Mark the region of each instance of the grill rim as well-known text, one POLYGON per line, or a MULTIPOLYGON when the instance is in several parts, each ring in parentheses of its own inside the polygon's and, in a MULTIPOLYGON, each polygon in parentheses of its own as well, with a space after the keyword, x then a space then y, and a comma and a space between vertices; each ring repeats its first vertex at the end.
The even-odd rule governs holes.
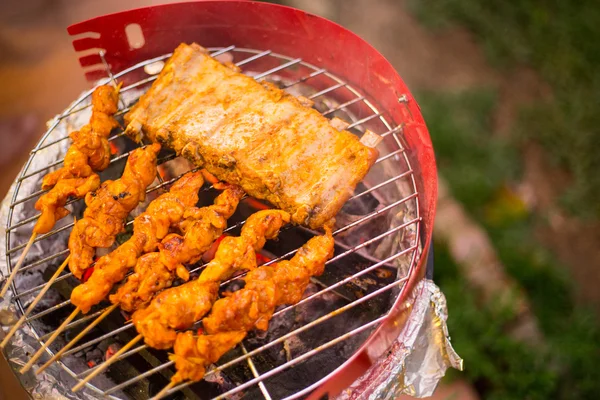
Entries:
MULTIPOLYGON (((419 280, 421 278, 415 272, 421 271, 424 272, 423 268, 420 268, 424 262, 426 258, 426 252, 422 251, 418 257, 416 251, 415 251, 409 274, 409 278, 415 278, 413 279, 409 279, 409 284, 405 285, 400 293, 397 298, 397 303, 400 301, 404 293, 408 291, 411 287, 410 282, 419 280), (414 263, 417 257, 419 258, 419 263, 414 263)), ((428 248, 427 244, 430 243, 430 234, 427 232, 422 232, 420 228, 423 222, 421 219, 421 223, 417 224, 419 230, 417 236, 417 244, 422 243, 421 233, 425 236, 425 246, 422 247, 426 249, 428 248)), ((340 371, 337 370, 343 369, 342 367, 349 363, 354 358, 350 358, 336 370, 328 375, 317 383, 320 383, 324 380, 333 378, 333 375, 340 371)), ((363 348, 365 348, 370 339, 375 339, 376 333, 384 328, 383 324, 380 325, 376 331, 372 333, 369 339, 363 344, 363 348)), ((407 106, 410 102, 410 94, 408 94, 408 97, 405 96, 408 112, 414 116, 414 111, 410 108, 414 108, 415 104, 409 104, 413 107, 407 106)), ((416 193, 420 193, 422 192, 416 189, 417 186, 415 182, 415 175, 417 172, 411 170, 411 174, 416 193)), ((47 137, 50 131, 54 129, 60 122, 60 120, 55 120, 52 127, 43 138, 44 141, 47 137)), ((398 139, 396 135, 397 129, 403 130, 404 126, 399 126, 393 129, 394 132, 387 132, 394 134, 394 138, 398 141, 398 139)), ((40 145, 44 142, 41 140, 33 151, 35 152, 45 147, 40 145)), ((28 160, 22 171, 25 171, 27 170, 33 157, 28 160)), ((80 97, 79 103, 84 99, 82 98, 88 97, 91 91, 80 97)), ((435 203, 432 207, 431 203, 428 212, 435 211, 435 203)), ((12 219, 12 215, 14 203, 9 210, 11 220, 12 219)), ((17 192, 21 182, 17 182, 18 187, 15 191, 15 195, 17 192)), ((358 356, 362 349, 359 349, 354 356, 358 356)), ((165 59, 168 55, 164 56, 157 57, 157 59, 161 58, 165 59)), ((418 204, 417 209, 420 213, 421 209, 418 204)), ((73 111, 74 105, 70 107, 70 111, 73 111)), ((417 109, 417 116, 420 117, 420 114, 417 109)), ((10 256, 10 254, 7 254, 7 260, 10 256)), ((395 310, 395 308, 391 308, 391 312, 395 310)), ((388 321, 392 318, 386 318, 386 321, 388 321)), ((206 2, 209 3, 219 3, 217 2, 206 2)), ((125 69, 121 74, 126 73, 125 69)), ((406 157, 406 153, 404 151, 404 157, 406 157)), ((418 202, 418 197, 414 200, 418 202)), ((232 1, 233 4, 237 1, 232 1)), ((62 117, 65 117, 64 112, 62 117)), ((45 144, 50 146, 52 144, 45 144)), ((320 18, 319 16, 314 18, 320 18)), ((114 76, 120 76, 118 74, 114 76)), ((12 266, 12 263, 8 264, 12 266)), ((23 172, 22 173, 19 175, 23 175, 23 172)), ((399 146, 401 144, 398 142, 399 146)), ((315 386, 316 384, 312 385, 315 386)), ((8 246, 8 240, 7 243, 8 246)))

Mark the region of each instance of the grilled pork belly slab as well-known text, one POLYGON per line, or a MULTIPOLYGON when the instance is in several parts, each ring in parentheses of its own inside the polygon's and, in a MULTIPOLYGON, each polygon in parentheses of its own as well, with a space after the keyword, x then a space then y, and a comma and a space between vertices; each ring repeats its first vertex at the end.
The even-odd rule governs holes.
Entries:
POLYGON ((206 49, 196 44, 181 44, 175 51, 152 86, 125 117, 128 135, 138 142, 143 135, 174 150, 200 167, 204 167, 221 180, 240 186, 251 196, 268 201, 277 207, 290 213, 293 222, 317 229, 334 217, 372 166, 379 154, 376 150, 366 146, 352 133, 334 128, 330 121, 315 110, 302 105, 298 99, 267 82, 259 82, 211 58, 206 49))

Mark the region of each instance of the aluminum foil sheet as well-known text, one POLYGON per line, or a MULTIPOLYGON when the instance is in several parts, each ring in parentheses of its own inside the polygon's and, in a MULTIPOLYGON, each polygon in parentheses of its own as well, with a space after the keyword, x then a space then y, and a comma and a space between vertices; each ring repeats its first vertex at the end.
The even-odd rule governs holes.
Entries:
POLYGON ((419 398, 431 396, 448 368, 463 369, 463 361, 454 350, 451 345, 446 322, 448 316, 445 298, 440 289, 431 281, 425 279, 416 286, 413 293, 413 308, 402 332, 383 358, 379 360, 361 377, 338 396, 337 400, 388 399, 395 399, 404 394, 419 398))

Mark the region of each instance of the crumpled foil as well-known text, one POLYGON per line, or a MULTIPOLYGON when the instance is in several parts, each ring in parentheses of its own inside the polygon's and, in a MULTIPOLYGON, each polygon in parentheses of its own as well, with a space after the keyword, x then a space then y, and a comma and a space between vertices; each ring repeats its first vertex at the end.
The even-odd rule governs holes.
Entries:
MULTIPOLYGON (((401 333, 391 349, 349 388, 339 396, 339 400, 370 399, 393 399, 402 393, 418 397, 431 396, 448 367, 462 369, 462 361, 451 346, 446 324, 447 314, 445 297, 432 281, 424 280, 417 285, 408 302, 413 304, 413 308, 401 333)), ((70 388, 76 383, 71 370, 56 363, 39 375, 34 374, 35 367, 24 375, 16 374, 22 385, 34 399, 97 399, 104 398, 87 387, 74 394, 70 388)), ((25 364, 40 346, 28 324, 24 324, 5 349, 5 356, 15 371, 25 364)), ((408 248, 415 242, 417 233, 415 224, 405 229, 401 238, 386 238, 375 251, 376 256, 383 258, 388 254, 408 248)), ((63 141, 56 147, 45 149, 38 152, 29 170, 36 170, 63 157, 70 142, 63 141)), ((89 111, 84 111, 62 120, 47 141, 63 137, 75 127, 83 126, 89 118, 89 111)), ((13 294, 10 288, 4 299, 0 299, 0 324, 6 329, 16 321, 16 305, 11 301, 13 294)), ((392 215, 390 226, 396 226, 415 218, 416 210, 411 209, 411 203, 405 203, 406 208, 392 215)), ((0 223, 5 228, 10 204, 15 188, 14 182, 0 206, 0 223)), ((25 243, 34 224, 30 222, 11 234, 13 243, 25 243)), ((29 202, 15 207, 13 221, 31 217, 35 211, 29 202)), ((41 174, 39 179, 24 180, 19 193, 32 193, 38 190, 41 179, 41 174)), ((395 261, 399 276, 405 276, 412 256, 408 253, 395 261)), ((43 283, 41 273, 34 276, 35 281, 14 282, 29 287, 43 283)), ((27 260, 40 258, 44 251, 34 244, 27 260)), ((9 273, 6 256, 0 258, 0 272, 4 278, 9 273)), ((133 90, 122 97, 126 105, 133 102, 139 93, 133 90)), ((6 237, 2 234, 0 238, 0 251, 4 253, 6 237)), ((25 308, 35 294, 20 299, 25 308)), ((90 101, 84 101, 77 108, 87 105, 90 101)), ((65 240, 69 237, 66 231, 64 237, 56 240, 65 240)), ((38 363, 43 363, 48 357, 42 357, 38 363)), ((115 393, 120 398, 126 397, 119 393, 115 393)), ((95 379, 104 379, 100 376, 95 379)))
POLYGON ((419 398, 431 396, 448 368, 463 369, 463 361, 454 350, 451 345, 446 322, 448 316, 446 300, 440 289, 430 280, 425 279, 418 283, 413 292, 413 308, 401 333, 388 351, 361 377, 338 396, 337 400, 380 399, 394 399, 403 394, 419 398))

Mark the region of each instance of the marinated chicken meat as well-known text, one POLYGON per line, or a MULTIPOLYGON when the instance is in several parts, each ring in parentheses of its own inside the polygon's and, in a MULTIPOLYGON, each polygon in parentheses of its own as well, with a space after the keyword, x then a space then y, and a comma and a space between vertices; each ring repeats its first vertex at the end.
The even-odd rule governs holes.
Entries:
POLYGON ((204 180, 200 172, 189 172, 175 182, 167 193, 162 194, 151 202, 145 211, 134 219, 132 236, 112 252, 98 259, 95 264, 93 273, 88 280, 75 288, 71 295, 71 303, 80 308, 83 313, 87 313, 93 305, 97 304, 107 296, 114 285, 124 279, 127 273, 135 266, 141 254, 153 252, 159 243, 169 232, 170 227, 176 226, 183 219, 185 210, 195 206, 198 201, 198 191, 202 187, 204 180))
POLYGON ((183 236, 173 233, 166 236, 159 245, 159 251, 146 254, 141 257, 135 265, 134 272, 110 299, 114 304, 118 303, 123 310, 131 312, 146 306, 157 292, 163 289, 170 287, 177 273, 187 281, 189 276, 183 264, 195 263, 212 245, 215 240, 220 237, 227 225, 227 220, 232 216, 244 194, 240 187, 234 186, 227 186, 223 192, 216 198, 213 205, 205 207, 187 209, 184 213, 183 220, 179 225, 180 229, 184 232, 183 236))
POLYGON ((146 189, 156 176, 157 154, 160 149, 160 145, 154 144, 133 151, 128 158, 122 177, 114 181, 104 181, 96 191, 88 193, 85 198, 86 208, 82 219, 76 221, 71 233, 68 244, 70 252, 69 267, 74 276, 80 279, 84 270, 92 264, 95 253, 95 248, 103 248, 111 246, 114 242, 116 235, 123 231, 126 217, 139 203, 145 199, 146 189))
POLYGON ((118 95, 119 89, 108 86, 99 86, 92 94, 92 114, 89 124, 69 135, 73 141, 64 158, 64 166, 58 170, 47 174, 42 180, 42 189, 49 191, 37 200, 35 207, 41 214, 33 230, 37 235, 49 232, 57 221, 70 213, 64 207, 69 197, 81 198, 89 192, 97 189, 100 184, 100 178, 93 171, 102 171, 107 167, 110 161, 110 150, 108 142, 109 133, 119 125, 113 116, 117 110, 118 95))
POLYGON ((230 294, 214 303, 211 314, 202 321, 206 334, 195 337, 193 332, 189 331, 177 334, 172 359, 175 363, 177 372, 171 380, 176 383, 186 380, 198 381, 204 377, 206 367, 215 362, 244 338, 247 332, 253 329, 266 330, 277 306, 288 304, 294 304, 300 301, 311 276, 317 276, 323 273, 326 261, 333 257, 334 241, 330 230, 326 227, 326 234, 312 238, 302 247, 290 261, 283 261, 270 266, 262 266, 252 270, 246 275, 244 288, 230 294))
POLYGON ((100 179, 97 174, 93 174, 87 177, 63 179, 59 180, 56 184, 50 191, 43 195, 36 201, 35 208, 41 212, 33 231, 38 234, 46 233, 50 231, 57 221, 68 215, 69 211, 65 207, 66 202, 70 197, 77 198, 82 198, 88 193, 97 189, 100 185, 100 179))
POLYGON ((136 311, 132 316, 133 322, 138 332, 144 336, 145 343, 151 347, 159 349, 166 349, 172 347, 176 338, 176 329, 184 329, 188 328, 207 314, 218 295, 219 286, 222 281, 229 278, 238 271, 255 269, 257 264, 255 252, 261 249, 265 244, 266 240, 276 238, 281 227, 290 221, 290 217, 287 212, 279 210, 262 210, 249 217, 243 227, 240 237, 226 237, 220 243, 214 258, 205 268, 197 279, 176 287, 165 290, 156 296, 147 308, 136 311))
POLYGON ((379 152, 363 144, 353 133, 335 128, 329 120, 291 95, 264 81, 259 82, 230 68, 211 58, 205 49, 196 44, 181 44, 175 51, 152 86, 125 117, 127 123, 126 134, 139 141, 144 133, 149 139, 174 150, 199 166, 205 168, 219 179, 240 186, 251 196, 269 201, 277 207, 290 213, 293 222, 317 229, 334 217, 376 160, 379 152))

